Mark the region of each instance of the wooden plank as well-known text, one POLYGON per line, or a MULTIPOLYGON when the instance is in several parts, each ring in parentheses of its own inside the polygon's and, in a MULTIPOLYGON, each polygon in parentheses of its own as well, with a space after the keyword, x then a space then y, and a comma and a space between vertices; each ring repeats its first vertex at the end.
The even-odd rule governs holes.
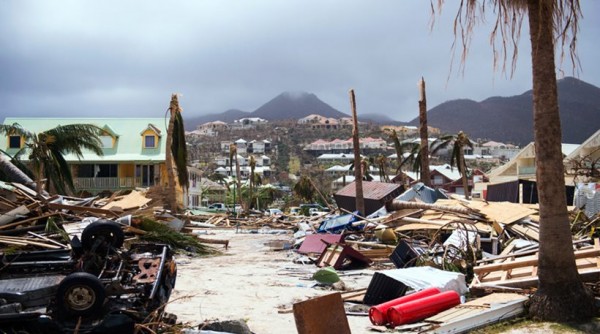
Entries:
POLYGON ((47 205, 50 209, 57 210, 67 210, 77 212, 87 212, 99 214, 109 215, 119 217, 119 214, 124 211, 116 208, 111 210, 91 207, 84 206, 70 205, 55 203, 48 203, 47 205))
MULTIPOLYGON (((495 263, 486 265, 478 266, 474 268, 474 272, 478 274, 488 272, 512 269, 516 268, 523 267, 537 266, 538 258, 536 257, 533 258, 529 257, 530 258, 521 259, 509 262, 499 263, 495 263)), ((596 257, 600 256, 600 249, 587 249, 585 250, 576 251, 574 255, 576 259, 579 259, 591 257, 596 257)))
POLYGON ((60 213, 54 212, 26 219, 16 222, 2 226, 0 226, 0 230, 11 228, 12 228, 19 225, 26 224, 32 222, 52 216, 59 215, 60 215, 60 213))
POLYGON ((336 293, 318 297, 294 304, 293 307, 294 317, 298 334, 316 334, 320 333, 337 334, 351 334, 350 328, 348 322, 345 312, 342 299, 340 293, 336 293))
POLYGON ((510 230, 530 239, 530 240, 534 240, 539 242, 539 229, 536 229, 532 227, 528 227, 523 225, 518 224, 514 224, 509 227, 510 230))

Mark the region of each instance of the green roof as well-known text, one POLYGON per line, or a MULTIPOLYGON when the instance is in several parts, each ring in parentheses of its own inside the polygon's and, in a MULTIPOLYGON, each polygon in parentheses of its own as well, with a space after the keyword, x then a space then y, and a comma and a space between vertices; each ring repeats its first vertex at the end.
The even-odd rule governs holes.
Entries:
MULTIPOLYGON (((118 137, 114 148, 104 148, 104 157, 85 150, 81 162, 98 162, 102 163, 119 162, 161 162, 165 160, 165 153, 168 119, 162 118, 76 118, 8 117, 4 121, 5 126, 16 123, 28 131, 36 133, 48 130, 60 125, 77 124, 93 124, 118 137), (141 133, 147 129, 153 129, 159 132, 158 148, 143 148, 143 140, 141 133)), ((0 149, 6 150, 10 154, 15 153, 17 149, 7 149, 7 136, 0 136, 0 149)), ((72 162, 80 161, 75 155, 70 154, 65 156, 66 160, 72 162)))

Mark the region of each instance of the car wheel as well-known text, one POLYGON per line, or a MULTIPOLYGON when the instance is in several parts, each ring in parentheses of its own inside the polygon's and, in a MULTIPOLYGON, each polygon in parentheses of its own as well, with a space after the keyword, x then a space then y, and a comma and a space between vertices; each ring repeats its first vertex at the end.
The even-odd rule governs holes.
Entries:
POLYGON ((62 280, 58 287, 56 297, 56 305, 59 317, 88 316, 101 311, 106 296, 106 292, 100 280, 95 276, 85 272, 78 272, 69 275, 62 280))
POLYGON ((108 248, 118 248, 122 246, 124 241, 124 233, 119 223, 106 220, 98 220, 88 225, 82 232, 81 239, 82 246, 85 250, 89 250, 93 249, 98 250, 104 250, 108 248))

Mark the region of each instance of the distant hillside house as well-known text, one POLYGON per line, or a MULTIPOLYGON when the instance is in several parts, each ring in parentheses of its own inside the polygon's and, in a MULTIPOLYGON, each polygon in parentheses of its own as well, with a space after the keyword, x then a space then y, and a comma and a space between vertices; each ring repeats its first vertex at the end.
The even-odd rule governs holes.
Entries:
POLYGON ((268 122, 269 121, 258 117, 250 117, 248 118, 242 118, 234 121, 232 125, 233 130, 234 129, 244 129, 253 128, 257 126, 258 125, 267 124, 268 122))
MULTIPOLYGON (((522 179, 536 179, 535 147, 533 141, 526 146, 507 163, 493 170, 488 174, 491 183, 500 183, 522 179)), ((561 145, 563 157, 568 157, 572 152, 576 150, 579 145, 575 144, 563 144, 561 145)))
MULTIPOLYGON (((266 166, 270 166, 272 160, 268 156, 264 155, 260 156, 255 156, 256 166, 259 167, 266 166)), ((236 158, 238 159, 233 161, 233 166, 235 166, 236 162, 239 163, 240 167, 244 167, 249 165, 249 158, 243 157, 242 155, 238 154, 236 158)), ((217 166, 227 167, 230 165, 230 161, 229 157, 219 157, 215 159, 217 166)))
MULTIPOLYGON (((345 175, 354 175, 354 171, 352 163, 344 166, 336 165, 330 167, 325 170, 325 174, 329 176, 334 177, 345 175)), ((374 166, 370 166, 368 167, 369 171, 369 175, 374 176, 379 174, 379 168, 378 168, 374 166)))
POLYGON ((245 140, 240 138, 234 142, 230 141, 220 141, 221 152, 224 153, 229 154, 231 145, 234 144, 237 149, 237 153, 250 153, 248 154, 256 153, 260 154, 267 153, 267 154, 271 153, 272 149, 271 141, 267 140, 253 140, 249 142, 245 140))
MULTIPOLYGON (((228 165, 224 167, 218 167, 215 172, 225 176, 231 177, 236 175, 236 169, 235 164, 231 169, 228 165)), ((271 170, 269 166, 258 166, 254 168, 254 173, 262 177, 267 178, 271 176, 271 170)), ((240 166, 240 179, 244 180, 248 179, 250 175, 251 169, 249 166, 245 165, 246 166, 240 166)))
MULTIPOLYGON (((323 164, 336 164, 340 163, 347 164, 353 161, 354 161, 354 155, 352 154, 345 154, 341 153, 343 154, 323 154, 317 157, 317 159, 318 163, 323 164)), ((361 155, 361 159, 365 157, 361 155)))
MULTIPOLYGON (((384 125, 379 128, 383 131, 390 133, 395 130, 399 138, 411 138, 419 136, 419 127, 417 126, 406 125, 402 126, 384 125)), ((428 136, 438 136, 441 134, 441 130, 439 128, 428 126, 428 136)))
MULTIPOLYGON (((336 139, 329 141, 321 139, 315 141, 305 146, 304 150, 314 155, 332 153, 341 153, 350 154, 353 150, 353 141, 351 138, 346 140, 336 139)), ((359 141, 360 149, 372 153, 375 151, 386 151, 388 146, 386 141, 380 138, 374 138, 368 137, 366 138, 360 138, 359 141)))
POLYGON ((221 131, 227 130, 229 127, 227 123, 220 121, 216 121, 212 122, 209 122, 199 125, 196 130, 189 132, 191 134, 201 135, 208 136, 216 136, 221 131))
MULTIPOLYGON (((103 131, 101 138, 104 155, 99 156, 89 151, 85 151, 81 160, 72 154, 65 155, 65 159, 71 167, 75 186, 78 191, 84 191, 95 194, 105 191, 114 191, 159 185, 167 186, 167 174, 165 165, 166 123, 164 118, 6 118, 3 124, 12 124, 17 123, 30 132, 38 133, 55 127, 59 125, 78 124, 92 124, 100 127, 103 131)), ((0 147, 12 156, 24 146, 24 140, 17 140, 11 136, 0 137, 0 147)), ((27 161, 28 153, 21 156, 27 161)))
POLYGON ((301 125, 309 127, 312 129, 317 129, 336 130, 338 129, 352 127, 352 118, 343 118, 339 120, 334 118, 330 118, 315 114, 310 115, 299 119, 297 123, 301 125))
POLYGON ((511 160, 514 156, 520 152, 520 148, 515 145, 492 141, 489 141, 484 143, 480 144, 475 143, 472 150, 466 147, 465 154, 471 155, 490 156, 504 160, 511 160))
MULTIPOLYGON (((433 188, 440 188, 452 193, 463 195, 464 193, 464 189, 461 176, 456 167, 452 167, 448 164, 443 164, 445 165, 430 166, 430 170, 431 184, 433 188)), ((414 172, 405 171, 391 179, 392 182, 399 183, 403 183, 406 185, 413 185, 420 181, 420 175, 414 172)), ((467 180, 469 189, 472 190, 475 183, 487 181, 487 178, 484 173, 477 169, 471 169, 471 177, 467 180)))
POLYGON ((267 140, 253 140, 248 143, 247 144, 247 153, 270 153, 271 151, 271 142, 267 140))

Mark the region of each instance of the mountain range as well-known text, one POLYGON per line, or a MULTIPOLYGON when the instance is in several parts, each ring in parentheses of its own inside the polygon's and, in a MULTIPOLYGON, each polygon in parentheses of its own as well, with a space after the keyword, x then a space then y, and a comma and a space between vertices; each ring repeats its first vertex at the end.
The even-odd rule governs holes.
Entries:
MULTIPOLYGON (((491 97, 479 102, 468 99, 458 99, 445 102, 428 110, 428 125, 441 129, 445 133, 455 133, 462 130, 473 139, 479 138, 525 145, 533 140, 532 91, 530 90, 519 95, 508 97, 491 97)), ((563 143, 581 143, 600 128, 600 88, 571 77, 558 80, 558 89, 563 143)), ((284 92, 253 111, 229 110, 222 113, 190 118, 186 119, 186 129, 191 130, 204 123, 218 120, 229 122, 246 117, 258 117, 271 121, 291 119, 295 120, 314 114, 335 118, 348 117, 350 116, 335 109, 319 99, 316 95, 303 92, 284 92)), ((395 121, 381 114, 364 114, 359 116, 359 120, 381 124, 418 126, 418 117, 406 123, 395 121)))

